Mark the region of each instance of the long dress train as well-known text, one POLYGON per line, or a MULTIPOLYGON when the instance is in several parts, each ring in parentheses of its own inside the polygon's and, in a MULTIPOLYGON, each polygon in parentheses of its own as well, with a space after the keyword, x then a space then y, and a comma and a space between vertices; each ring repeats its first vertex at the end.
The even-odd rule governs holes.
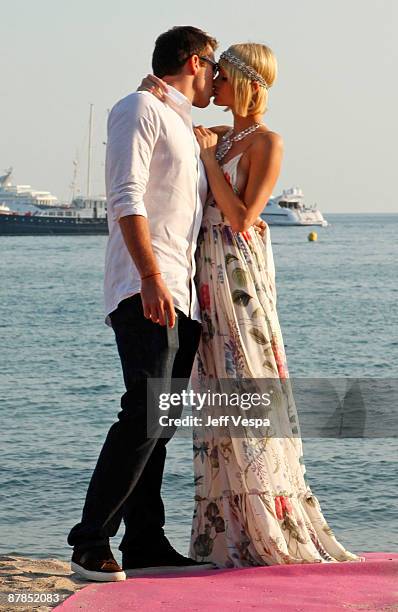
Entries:
MULTIPOLYGON (((194 427, 195 504, 189 556, 199 561, 212 561, 222 567, 324 562, 362 561, 366 560, 348 551, 338 542, 323 515, 319 502, 306 481, 302 447, 296 408, 291 390, 283 341, 276 308, 275 272, 269 230, 262 239, 253 228, 245 232, 235 234, 210 195, 206 204, 197 251, 197 276, 203 323, 203 332, 194 368, 194 376, 202 389, 206 389, 206 382, 211 380, 248 378, 253 379, 276 378, 283 386, 283 404, 291 434, 280 438, 252 436, 249 428, 246 436, 238 437, 227 427, 194 427)), ((237 194, 245 181, 238 167, 241 155, 237 155, 222 166, 224 174, 237 194)))

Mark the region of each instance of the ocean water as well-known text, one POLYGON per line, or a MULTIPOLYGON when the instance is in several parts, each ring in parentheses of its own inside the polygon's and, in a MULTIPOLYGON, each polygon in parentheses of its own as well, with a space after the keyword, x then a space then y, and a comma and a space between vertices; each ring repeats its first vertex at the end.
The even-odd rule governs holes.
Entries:
MULTIPOLYGON (((65 541, 70 528, 79 521, 88 483, 107 431, 117 417, 123 381, 112 330, 104 324, 102 309, 102 278, 106 237, 45 237, 0 237, 1 416, 0 521, 0 554, 15 553, 42 558, 52 556, 68 560, 71 550, 65 541)), ((278 309, 291 377, 368 378, 398 379, 398 215, 329 215, 329 228, 317 228, 318 242, 307 242, 308 228, 271 228, 271 232, 277 276, 278 309)), ((304 439, 304 455, 308 480, 336 537, 350 551, 398 551, 397 439, 387 438, 368 439, 304 439)), ((169 442, 163 492, 166 505, 166 524, 168 537, 181 552, 187 553, 193 502, 191 443, 186 437, 169 442)), ((118 558, 123 527, 111 543, 118 558)), ((390 411, 398 413, 395 401, 390 411)))

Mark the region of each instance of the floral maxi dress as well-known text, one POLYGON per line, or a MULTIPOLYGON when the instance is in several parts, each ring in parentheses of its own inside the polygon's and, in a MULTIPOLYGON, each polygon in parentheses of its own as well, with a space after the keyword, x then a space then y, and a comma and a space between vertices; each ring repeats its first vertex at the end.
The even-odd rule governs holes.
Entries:
MULTIPOLYGON (((197 277, 203 325, 202 337, 194 366, 193 381, 197 380, 202 388, 206 388, 206 380, 276 378, 284 388, 283 395, 291 434, 280 438, 249 435, 237 437, 226 427, 194 427, 195 504, 190 545, 190 556, 199 561, 211 561, 222 567, 228 567, 323 562, 364 561, 365 559, 348 551, 338 542, 323 515, 319 502, 306 482, 302 448, 297 413, 291 391, 283 341, 276 309, 275 274, 269 228, 263 239, 252 227, 246 232, 234 233, 210 195, 206 203, 197 251, 197 277)), ((239 154, 223 165, 224 175, 238 194, 242 178, 238 172, 239 154)))

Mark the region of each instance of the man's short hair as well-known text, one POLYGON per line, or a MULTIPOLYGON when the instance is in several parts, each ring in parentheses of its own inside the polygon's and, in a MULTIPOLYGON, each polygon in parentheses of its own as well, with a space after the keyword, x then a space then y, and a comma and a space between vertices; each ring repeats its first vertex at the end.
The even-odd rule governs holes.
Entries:
POLYGON ((176 26, 162 34, 157 38, 152 58, 152 66, 153 72, 157 77, 161 78, 167 75, 174 75, 178 74, 189 57, 195 54, 203 54, 209 45, 214 51, 218 45, 217 40, 205 32, 193 26, 176 26))

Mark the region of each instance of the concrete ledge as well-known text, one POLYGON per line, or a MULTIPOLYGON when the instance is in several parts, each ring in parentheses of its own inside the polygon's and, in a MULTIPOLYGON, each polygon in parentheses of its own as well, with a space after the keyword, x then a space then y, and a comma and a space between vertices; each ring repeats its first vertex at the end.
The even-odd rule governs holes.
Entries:
POLYGON ((240 612, 253 609, 313 612, 335 612, 343 610, 398 610, 398 553, 358 553, 366 557, 366 562, 348 562, 328 564, 308 564, 282 565, 241 569, 208 570, 197 572, 134 577, 118 583, 93 583, 71 596, 55 609, 64 612, 73 611, 112 612, 123 610, 146 612, 174 610, 173 612, 220 610, 231 612, 240 612))

